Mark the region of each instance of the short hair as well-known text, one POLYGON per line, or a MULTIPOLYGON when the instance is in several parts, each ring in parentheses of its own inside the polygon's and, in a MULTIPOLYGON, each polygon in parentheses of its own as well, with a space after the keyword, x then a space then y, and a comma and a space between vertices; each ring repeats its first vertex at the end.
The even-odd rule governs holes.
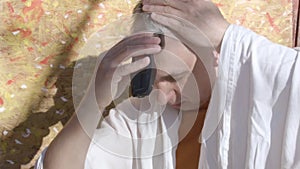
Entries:
POLYGON ((150 32, 163 33, 168 35, 174 37, 174 36, 169 29, 162 25, 152 20, 151 16, 150 15, 152 14, 143 11, 142 9, 143 5, 141 1, 140 0, 134 8, 132 14, 133 12, 133 23, 131 28, 131 32, 134 33, 149 31, 150 32))

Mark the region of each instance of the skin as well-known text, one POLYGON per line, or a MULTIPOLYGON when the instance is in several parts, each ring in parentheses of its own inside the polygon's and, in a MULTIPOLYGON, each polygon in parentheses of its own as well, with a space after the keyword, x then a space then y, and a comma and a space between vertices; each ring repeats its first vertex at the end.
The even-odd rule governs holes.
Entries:
POLYGON ((165 37, 165 41, 166 45, 165 49, 160 53, 155 56, 156 68, 158 69, 156 78, 155 87, 164 94, 164 98, 166 103, 178 109, 181 101, 181 97, 188 102, 193 102, 194 98, 190 96, 186 95, 182 95, 182 91, 184 86, 188 81, 188 77, 192 74, 193 69, 196 63, 196 56, 189 51, 184 45, 177 40, 173 39, 174 38, 165 37))
MULTIPOLYGON (((179 136, 181 140, 178 145, 176 152, 176 169, 197 169, 200 155, 200 150, 201 146, 198 140, 202 128, 204 123, 205 115, 208 101, 210 97, 211 89, 210 83, 206 69, 200 59, 199 59, 182 44, 175 40, 166 38, 166 50, 171 51, 177 54, 177 57, 170 54, 168 55, 158 54, 155 58, 158 63, 157 67, 161 69, 158 73, 157 77, 156 88, 162 91, 167 101, 167 103, 177 109, 183 110, 182 122, 179 131, 179 136), (194 97, 196 95, 191 95, 185 91, 184 87, 190 83, 188 78, 192 73, 195 77, 200 96, 200 100, 194 97), (182 103, 181 107, 177 107, 177 103, 179 103, 182 96, 184 96, 186 102, 182 103), (175 81, 170 78, 170 75, 177 77, 175 81), (198 110, 199 102, 201 107, 198 110), (190 125, 194 122, 194 125, 190 125), (169 74, 165 72, 170 72, 169 74)), ((197 91, 189 87, 187 90, 197 91)))

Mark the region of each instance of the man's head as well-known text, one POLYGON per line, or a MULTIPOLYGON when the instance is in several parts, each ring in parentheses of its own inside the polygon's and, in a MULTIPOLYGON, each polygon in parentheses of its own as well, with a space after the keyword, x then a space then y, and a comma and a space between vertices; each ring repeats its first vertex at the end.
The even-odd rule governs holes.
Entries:
POLYGON ((165 48, 158 54, 154 56, 157 72, 154 88, 159 90, 158 100, 164 104, 167 103, 173 107, 177 109, 187 110, 191 110, 198 109, 200 104, 199 88, 193 75, 193 70, 199 71, 201 66, 197 60, 197 56, 191 51, 172 34, 168 29, 152 20, 149 13, 144 13, 142 10, 142 3, 139 3, 135 8, 133 12, 134 14, 134 21, 132 27, 132 33, 145 32, 150 32, 163 33, 165 36, 165 48), (194 69, 196 65, 198 68, 194 69))

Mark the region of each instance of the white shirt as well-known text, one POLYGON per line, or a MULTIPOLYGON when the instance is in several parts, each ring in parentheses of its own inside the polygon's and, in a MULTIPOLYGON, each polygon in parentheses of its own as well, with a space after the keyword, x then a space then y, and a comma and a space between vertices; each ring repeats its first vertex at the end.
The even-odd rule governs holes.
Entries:
POLYGON ((204 169, 240 169, 244 168, 255 169, 275 169, 280 168, 295 169, 300 168, 300 65, 299 53, 296 50, 273 43, 249 30, 232 24, 228 29, 225 35, 221 50, 219 65, 219 77, 215 86, 200 139, 202 143, 199 168, 204 169))
POLYGON ((136 110, 133 106, 127 106, 131 104, 127 100, 110 111, 108 116, 102 122, 100 128, 96 130, 94 137, 88 151, 85 163, 85 169, 116 169, 120 168, 141 169, 147 169, 160 168, 171 169, 175 168, 175 158, 176 148, 178 141, 178 132, 181 119, 181 114, 176 110, 169 107, 164 107, 156 105, 146 111, 141 112, 136 110))
MULTIPOLYGON (((175 168, 176 159, 175 158, 177 145, 179 141, 178 134, 182 116, 180 112, 168 106, 157 105, 156 102, 148 109, 142 112, 133 107, 129 99, 121 103, 115 108, 110 110, 109 115, 101 121, 101 125, 95 132, 87 153, 85 163, 85 169, 119 169, 123 168, 138 169, 154 169, 158 168, 171 169, 175 168)), ((43 169, 43 159, 46 151, 45 149, 36 164, 35 169, 43 169)), ((144 104, 140 104, 142 108, 144 104)))
MULTIPOLYGON (((275 44, 247 29, 231 24, 224 35, 220 56, 218 78, 215 85, 200 139, 202 143, 199 164, 200 169, 218 169, 265 168, 269 169, 284 168, 300 168, 300 136, 299 132, 300 120, 300 67, 299 54, 296 50, 275 44)), ((85 165, 86 169, 99 168, 103 169, 126 168, 155 168, 175 168, 175 156, 176 146, 168 149, 178 139, 177 130, 181 119, 176 117, 174 130, 157 140, 148 142, 144 145, 138 142, 124 141, 111 131, 116 131, 131 137, 141 136, 134 132, 139 127, 130 126, 122 111, 113 111, 109 113, 108 122, 103 123, 102 128, 96 131, 93 141, 90 146, 85 165), (134 155, 127 152, 128 147, 133 148, 136 154, 148 156, 156 151, 156 147, 160 147, 158 151, 170 149, 157 158, 146 158, 139 160, 124 157, 134 155), (105 142, 114 138, 114 142, 105 142), (99 143, 108 146, 101 147, 99 143)), ((167 117, 159 120, 151 125, 143 126, 141 134, 145 136, 153 136, 169 127, 166 121, 167 117)), ((42 169, 43 154, 37 162, 36 169, 42 169)))

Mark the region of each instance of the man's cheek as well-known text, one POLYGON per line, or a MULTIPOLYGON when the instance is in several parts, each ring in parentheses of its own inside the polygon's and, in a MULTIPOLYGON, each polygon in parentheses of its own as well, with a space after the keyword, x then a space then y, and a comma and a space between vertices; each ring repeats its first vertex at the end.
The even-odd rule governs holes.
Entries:
POLYGON ((158 102, 163 105, 166 105, 168 101, 165 93, 161 90, 159 90, 158 95, 158 102))
POLYGON ((161 89, 155 88, 154 88, 151 93, 152 94, 150 94, 152 99, 153 97, 155 101, 156 100, 159 105, 166 105, 168 101, 166 95, 161 89))

